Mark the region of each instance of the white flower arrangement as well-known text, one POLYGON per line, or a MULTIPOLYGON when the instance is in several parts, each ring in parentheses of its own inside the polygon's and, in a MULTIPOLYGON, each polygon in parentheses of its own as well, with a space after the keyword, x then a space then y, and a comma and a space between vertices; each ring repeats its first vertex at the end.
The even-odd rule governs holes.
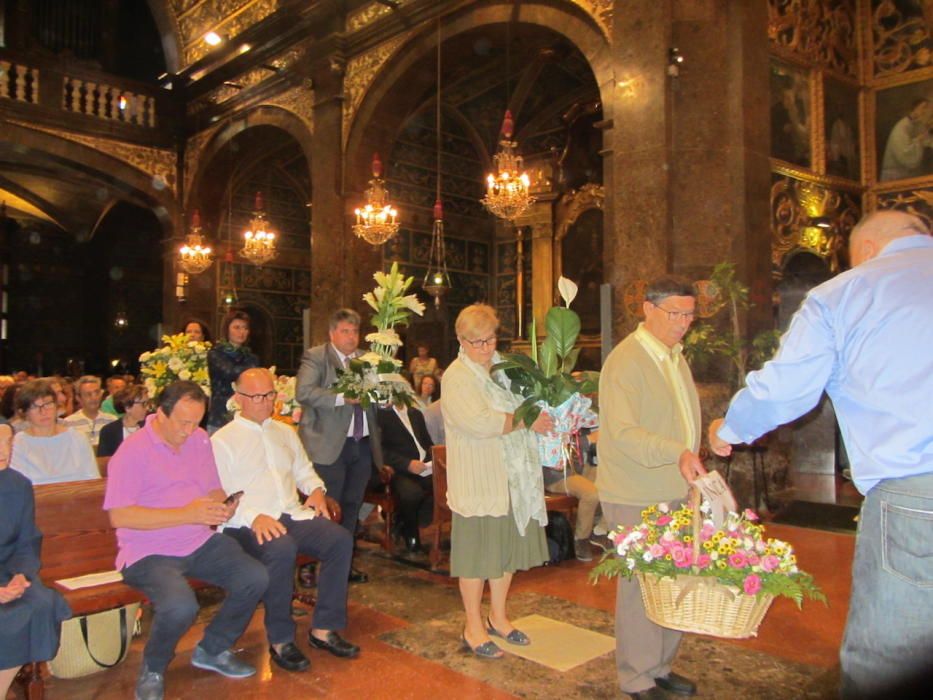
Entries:
POLYGON ((166 335, 162 337, 163 346, 150 352, 144 352, 139 357, 143 382, 150 396, 154 399, 170 384, 177 380, 194 381, 210 396, 210 383, 207 366, 207 353, 211 346, 210 342, 192 341, 183 333, 174 335, 166 335))
POLYGON ((364 409, 374 404, 382 405, 400 400, 409 406, 412 401, 412 391, 410 385, 399 372, 403 363, 394 357, 403 342, 395 329, 396 325, 408 325, 412 313, 423 315, 425 308, 415 295, 406 293, 414 281, 414 277, 406 277, 399 272, 397 263, 393 263, 388 273, 379 271, 372 275, 377 284, 373 291, 365 293, 362 298, 375 312, 371 320, 377 331, 366 334, 365 339, 370 345, 370 351, 361 356, 350 360, 347 369, 339 370, 338 380, 332 388, 334 392, 359 401, 364 409))

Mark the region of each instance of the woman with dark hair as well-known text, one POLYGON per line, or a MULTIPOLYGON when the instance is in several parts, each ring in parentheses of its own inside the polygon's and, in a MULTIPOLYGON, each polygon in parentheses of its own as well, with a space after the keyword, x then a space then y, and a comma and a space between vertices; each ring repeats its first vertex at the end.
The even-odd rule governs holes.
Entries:
POLYGON ((54 657, 59 647, 61 621, 71 617, 71 612, 63 598, 57 593, 43 586, 39 579, 41 535, 35 524, 34 513, 35 508, 32 484, 22 475, 8 468, 13 436, 12 429, 7 425, 0 425, 0 698, 6 698, 11 682, 22 665, 36 661, 45 661, 54 657))
POLYGON ((182 332, 187 336, 189 341, 204 342, 211 342, 210 333, 206 325, 200 321, 193 319, 188 319, 182 326, 182 332))
POLYGON ((211 396, 208 417, 208 432, 213 433, 231 420, 226 404, 234 392, 233 383, 243 371, 257 367, 259 363, 258 359, 246 345, 249 335, 250 316, 242 310, 232 309, 226 316, 222 325, 222 340, 217 342, 208 352, 207 362, 211 385, 211 396))
POLYGON ((114 421, 103 427, 100 432, 100 440, 97 453, 97 462, 102 474, 106 476, 106 467, 109 460, 126 437, 135 432, 142 426, 149 409, 150 403, 147 389, 141 385, 130 385, 114 394, 114 407, 122 416, 121 420, 114 421))
POLYGON ((31 380, 23 385, 16 397, 16 408, 25 418, 26 428, 15 435, 13 456, 9 465, 31 480, 34 485, 101 478, 92 447, 86 437, 57 420, 57 397, 51 381, 47 379, 31 380))
POLYGON ((438 382, 433 375, 428 374, 422 376, 420 381, 415 385, 416 393, 414 399, 416 407, 423 411, 427 409, 429 405, 435 402, 438 394, 437 389, 438 382))

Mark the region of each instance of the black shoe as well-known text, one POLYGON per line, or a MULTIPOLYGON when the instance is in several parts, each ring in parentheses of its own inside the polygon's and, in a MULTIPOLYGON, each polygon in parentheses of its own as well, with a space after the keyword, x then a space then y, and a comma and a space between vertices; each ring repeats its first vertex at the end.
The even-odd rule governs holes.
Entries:
POLYGON ((348 577, 348 581, 351 583, 364 583, 368 582, 368 575, 363 572, 353 568, 351 568, 348 577))
POLYGON ((360 648, 357 646, 345 640, 335 631, 328 631, 326 640, 321 640, 313 636, 310 631, 308 635, 309 646, 319 649, 325 650, 336 656, 343 658, 354 658, 359 654, 360 648))
POLYGON ((655 686, 651 688, 643 691, 628 693, 633 700, 669 700, 667 693, 658 686, 655 686))
POLYGON ((696 694, 697 690, 696 684, 690 680, 671 671, 668 675, 654 679, 657 686, 668 692, 685 696, 692 696, 696 694))
POLYGON ((281 651, 277 652, 273 646, 269 647, 270 656, 272 661, 280 667, 288 671, 303 671, 310 667, 310 661, 296 645, 293 641, 283 645, 281 651))

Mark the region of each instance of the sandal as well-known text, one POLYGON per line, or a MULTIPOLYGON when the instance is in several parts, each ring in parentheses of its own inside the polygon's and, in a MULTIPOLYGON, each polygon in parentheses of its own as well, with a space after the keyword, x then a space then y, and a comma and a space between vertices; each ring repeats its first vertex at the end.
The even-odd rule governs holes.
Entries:
POLYGON ((502 635, 492 624, 489 618, 487 616, 487 632, 491 635, 502 638, 507 642, 515 645, 524 646, 530 645, 531 641, 529 637, 524 633, 517 629, 513 628, 513 630, 506 635, 502 635))
POLYGON ((504 652, 492 641, 487 641, 473 648, 467 640, 464 633, 461 637, 462 646, 465 651, 470 651, 476 656, 486 659, 499 659, 504 656, 504 652))

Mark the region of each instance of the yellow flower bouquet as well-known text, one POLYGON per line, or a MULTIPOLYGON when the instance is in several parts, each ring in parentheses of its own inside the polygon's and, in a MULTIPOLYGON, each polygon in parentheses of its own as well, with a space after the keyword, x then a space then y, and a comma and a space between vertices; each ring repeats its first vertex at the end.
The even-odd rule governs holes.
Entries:
POLYGON ((150 352, 142 353, 139 358, 143 382, 151 398, 155 399, 165 387, 177 380, 194 381, 210 396, 210 383, 207 366, 207 353, 211 346, 210 342, 192 341, 183 332, 175 335, 166 335, 162 337, 163 346, 150 352))

